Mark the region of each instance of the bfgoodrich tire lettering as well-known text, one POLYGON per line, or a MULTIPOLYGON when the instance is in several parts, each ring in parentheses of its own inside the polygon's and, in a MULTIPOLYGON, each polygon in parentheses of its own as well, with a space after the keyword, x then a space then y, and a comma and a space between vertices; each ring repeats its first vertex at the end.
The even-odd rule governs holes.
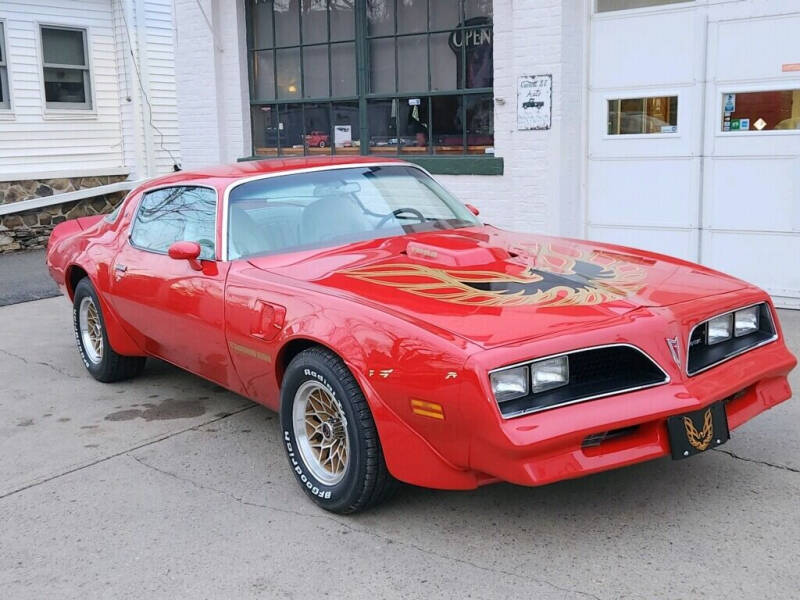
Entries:
POLYGON ((79 353, 89 373, 97 380, 103 382, 114 382, 130 378, 140 374, 144 367, 146 358, 120 355, 114 351, 109 343, 100 301, 89 279, 84 277, 77 285, 75 289, 73 307, 73 328, 79 353), (86 335, 87 314, 92 314, 88 319, 94 328, 94 336, 86 335), (91 337, 96 340, 92 343, 91 337))
POLYGON ((361 511, 384 500, 397 486, 397 482, 389 473, 384 460, 376 428, 367 402, 355 379, 341 359, 329 350, 322 348, 310 348, 297 355, 290 363, 284 376, 281 392, 281 417, 283 440, 290 466, 302 488, 321 507, 332 512, 346 514, 361 511), (323 432, 316 436, 319 444, 309 442, 314 436, 300 430, 295 426, 296 402, 309 402, 316 410, 310 410, 309 432, 323 432), (342 438, 335 442, 336 434, 346 436, 346 446, 342 438), (321 472, 322 464, 330 473, 321 472))

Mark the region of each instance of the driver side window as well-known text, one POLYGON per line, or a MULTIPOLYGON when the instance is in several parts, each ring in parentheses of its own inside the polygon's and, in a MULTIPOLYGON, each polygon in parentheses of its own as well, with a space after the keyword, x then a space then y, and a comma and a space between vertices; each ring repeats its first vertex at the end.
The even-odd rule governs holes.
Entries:
POLYGON ((160 189, 146 193, 142 199, 133 224, 130 240, 133 245, 141 249, 161 253, 167 253, 169 246, 178 241, 196 241, 201 247, 200 259, 215 260, 215 254, 217 193, 209 188, 186 186, 160 189))

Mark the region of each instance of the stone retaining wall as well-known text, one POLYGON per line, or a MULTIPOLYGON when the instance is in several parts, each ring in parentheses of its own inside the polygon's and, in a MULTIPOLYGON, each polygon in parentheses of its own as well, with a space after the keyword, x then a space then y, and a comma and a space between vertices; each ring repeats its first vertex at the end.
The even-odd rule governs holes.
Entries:
MULTIPOLYGON (((0 217, 0 253, 44 247, 54 226, 68 219, 91 215, 109 213, 125 197, 125 192, 115 193, 7 215, 0 217)), ((118 182, 127 179, 123 174, 118 176, 104 176, 14 181, 0 182, 0 204, 7 204, 30 199, 86 189, 118 182)))

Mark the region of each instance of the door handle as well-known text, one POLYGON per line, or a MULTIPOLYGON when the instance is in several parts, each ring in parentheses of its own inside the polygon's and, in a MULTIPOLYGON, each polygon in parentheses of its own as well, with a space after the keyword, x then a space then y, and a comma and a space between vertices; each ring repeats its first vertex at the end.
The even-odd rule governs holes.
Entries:
POLYGON ((127 270, 127 266, 122 264, 115 264, 114 268, 116 272, 125 273, 127 270))

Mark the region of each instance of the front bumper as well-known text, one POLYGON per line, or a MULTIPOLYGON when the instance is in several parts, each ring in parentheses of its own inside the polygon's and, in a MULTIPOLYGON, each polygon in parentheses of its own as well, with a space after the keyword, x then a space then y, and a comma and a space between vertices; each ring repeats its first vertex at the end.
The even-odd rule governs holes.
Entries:
POLYGON ((498 428, 480 428, 472 433, 469 466, 475 472, 479 484, 501 480, 523 485, 541 485, 658 458, 670 454, 670 447, 666 424, 668 417, 698 410, 720 400, 725 400, 729 429, 733 430, 763 411, 792 397, 786 376, 797 362, 780 339, 691 378, 682 378, 654 388, 609 397, 522 417, 501 421, 498 428), (629 429, 628 433, 593 446, 583 446, 587 437, 612 431, 629 429))

